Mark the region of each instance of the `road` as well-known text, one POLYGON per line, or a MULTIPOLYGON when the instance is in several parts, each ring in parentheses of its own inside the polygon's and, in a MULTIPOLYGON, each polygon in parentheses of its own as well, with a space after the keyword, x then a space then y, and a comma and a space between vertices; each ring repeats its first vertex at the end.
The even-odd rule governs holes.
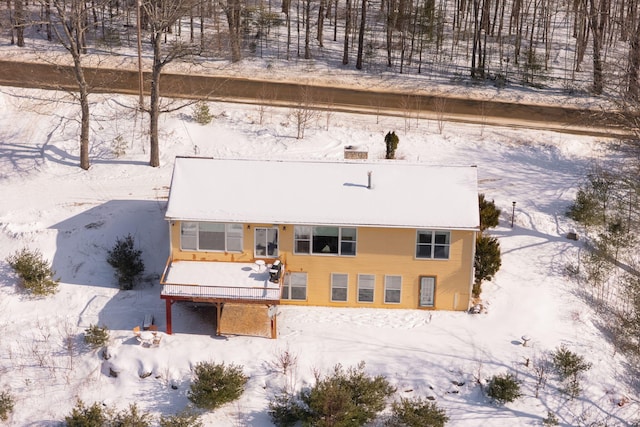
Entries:
MULTIPOLYGON (((241 78, 201 75, 163 73, 161 83, 162 96, 168 97, 271 105, 296 108, 302 104, 307 105, 313 104, 315 108, 330 108, 335 111, 415 117, 470 123, 528 128, 596 136, 613 136, 626 134, 621 130, 609 125, 612 121, 604 114, 592 111, 554 105, 531 105, 499 101, 490 101, 448 96, 444 98, 407 92, 368 90, 315 85, 303 86, 295 83, 241 78)), ((73 90, 77 88, 71 67, 51 64, 0 60, 0 85, 20 87, 62 90, 73 90)), ((139 75, 135 70, 104 68, 86 68, 86 77, 94 92, 130 94, 139 94, 139 75)), ((145 93, 149 94, 149 74, 145 73, 145 93)))

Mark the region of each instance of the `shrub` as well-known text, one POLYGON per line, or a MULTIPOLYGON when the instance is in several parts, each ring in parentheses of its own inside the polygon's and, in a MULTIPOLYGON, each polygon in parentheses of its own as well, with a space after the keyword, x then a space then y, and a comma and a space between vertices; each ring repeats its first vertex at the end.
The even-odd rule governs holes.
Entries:
POLYGON ((561 380, 565 380, 580 374, 582 372, 589 370, 591 367, 591 363, 585 362, 583 357, 569 350, 563 345, 562 345, 552 353, 552 360, 554 368, 560 377, 561 380))
POLYGON ((118 238, 113 249, 109 251, 107 261, 116 271, 119 287, 124 290, 132 289, 135 282, 139 276, 144 270, 144 264, 141 258, 141 251, 134 248, 134 239, 130 234, 122 239, 118 238))
POLYGON ((159 423, 160 427, 203 427, 203 423, 199 419, 200 415, 192 411, 187 409, 175 415, 167 416, 160 416, 159 423))
POLYGON ((579 189, 576 195, 576 198, 574 202, 569 208, 567 212, 567 216, 572 219, 587 226, 600 224, 602 220, 602 214, 600 202, 594 193, 586 191, 583 189, 579 189))
POLYGON ((383 410, 386 405, 386 399, 396 391, 383 376, 370 377, 364 373, 364 362, 361 362, 357 367, 348 369, 345 373, 341 365, 336 365, 332 374, 322 379, 316 374, 316 384, 311 388, 300 393, 300 399, 303 404, 303 421, 311 425, 356 426, 361 426, 373 420, 379 412, 383 410))
POLYGON ((395 154, 399 142, 399 138, 395 133, 395 131, 391 132, 388 132, 385 137, 386 151, 385 159, 395 159, 395 154))
POLYGON ((90 407, 86 407, 84 403, 80 400, 78 400, 75 407, 72 410, 71 414, 65 417, 65 424, 69 427, 103 427, 106 423, 108 418, 104 412, 102 406, 97 403, 93 403, 90 407))
POLYGON ((591 363, 585 361, 583 357, 569 350, 563 344, 552 353, 552 361, 554 369, 559 376, 564 385, 563 391, 572 398, 578 397, 581 391, 580 382, 580 375, 591 368, 591 363))
POLYGON ((193 117, 196 122, 202 125, 207 125, 212 121, 213 117, 210 112, 208 104, 204 101, 200 101, 194 104, 193 111, 193 117))
POLYGON ((136 404, 130 404, 128 409, 123 410, 115 415, 109 425, 111 427, 150 427, 152 424, 152 416, 148 413, 140 413, 136 404))
POLYGON ((486 200, 484 194, 478 194, 479 204, 480 226, 481 232, 489 228, 493 228, 499 226, 499 217, 501 213, 500 209, 496 208, 495 203, 492 199, 491 201, 486 200))
POLYGON ((559 421, 554 413, 550 411, 547 412, 547 417, 543 418, 542 422, 543 426, 555 426, 559 425, 559 421))
POLYGON ((244 391, 244 387, 248 379, 244 374, 241 366, 234 365, 216 364, 208 362, 201 362, 196 365, 194 369, 195 373, 195 378, 190 387, 188 394, 189 400, 194 403, 197 407, 209 410, 213 410, 225 404, 236 400, 241 396, 244 391))
POLYGON ((508 373, 506 374, 493 376, 488 384, 487 391, 488 396, 497 402, 501 404, 512 402, 519 398, 521 396, 519 383, 512 374, 508 373))
POLYGON ((443 427, 448 422, 449 418, 446 414, 445 410, 438 407, 436 403, 419 397, 411 399, 402 398, 392 404, 392 415, 387 421, 385 425, 391 427, 443 427))
POLYGON ((269 402, 269 410, 268 412, 273 423, 278 427, 289 427, 294 426, 297 422, 303 418, 303 412, 295 397, 289 393, 283 392, 273 396, 269 402))
POLYGON ((7 258, 6 261, 19 277, 21 286, 34 295, 39 296, 43 296, 53 294, 57 291, 58 280, 52 278, 55 274, 50 265, 43 257, 39 250, 32 251, 26 248, 23 248, 7 258))
POLYGON ((93 349, 101 347, 107 343, 109 339, 109 334, 108 329, 105 325, 101 327, 96 325, 91 324, 85 331, 84 341, 93 349))
POLYGON ((14 404, 15 404, 13 396, 7 391, 2 391, 0 394, 0 421, 7 421, 14 408, 14 404))
POLYGON ((475 281, 478 285, 485 280, 491 281, 494 276, 501 267, 501 258, 500 245, 498 241, 495 237, 480 234, 476 240, 476 250, 474 263, 475 271, 475 281))

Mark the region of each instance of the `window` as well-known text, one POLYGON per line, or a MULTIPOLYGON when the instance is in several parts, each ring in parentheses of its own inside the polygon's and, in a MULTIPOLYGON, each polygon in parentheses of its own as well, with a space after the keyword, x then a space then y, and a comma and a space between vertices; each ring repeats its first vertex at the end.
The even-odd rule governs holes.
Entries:
POLYGON ((291 272, 286 275, 284 282, 282 293, 282 299, 291 300, 306 300, 307 296, 307 273, 291 272))
POLYGON ((419 307, 434 307, 435 293, 435 277, 422 276, 420 279, 420 296, 419 307))
POLYGON ((440 259, 449 259, 450 235, 449 231, 417 230, 416 256, 417 258, 440 259))
POLYGON ((242 252, 243 228, 242 224, 232 224, 201 222, 181 222, 181 249, 186 250, 215 251, 238 252, 242 252))
POLYGON ((254 253, 256 257, 278 257, 278 228, 265 228, 257 227, 254 232, 255 240, 254 253))
POLYGON ((358 274, 358 302, 374 302, 375 279, 375 275, 365 274, 358 274))
POLYGON ((296 226, 294 233, 294 252, 297 254, 320 254, 333 255, 356 256, 357 228, 322 226, 296 226))
POLYGON ((332 273, 331 280, 331 301, 342 302, 346 302, 348 295, 348 274, 332 273))
POLYGON ((384 303, 401 303, 401 298, 402 276, 391 275, 387 275, 385 278, 385 290, 384 303))

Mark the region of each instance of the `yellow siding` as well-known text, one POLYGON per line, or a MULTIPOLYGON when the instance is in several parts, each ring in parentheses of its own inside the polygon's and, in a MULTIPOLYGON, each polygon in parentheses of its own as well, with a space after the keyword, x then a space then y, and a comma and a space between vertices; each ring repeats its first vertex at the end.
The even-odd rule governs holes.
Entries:
MULTIPOLYGON (((293 255, 293 225, 281 226, 279 228, 279 253, 287 272, 307 272, 307 301, 282 301, 283 304, 353 307, 402 308, 419 308, 419 276, 432 276, 436 278, 435 309, 454 310, 466 310, 469 304, 473 270, 472 270, 475 241, 475 231, 451 231, 450 258, 446 260, 415 259, 416 229, 365 228, 358 228, 356 256, 316 255, 293 255), (348 302, 331 302, 331 276, 332 272, 349 274, 348 302), (384 275, 402 275, 401 304, 384 303, 384 275), (374 303, 357 302, 357 288, 358 274, 375 274, 374 303)), ((180 251, 180 226, 178 221, 171 225, 172 258, 176 260, 200 260, 253 262, 253 231, 256 226, 271 227, 263 224, 245 224, 243 231, 244 249, 242 253, 236 253, 180 251)))

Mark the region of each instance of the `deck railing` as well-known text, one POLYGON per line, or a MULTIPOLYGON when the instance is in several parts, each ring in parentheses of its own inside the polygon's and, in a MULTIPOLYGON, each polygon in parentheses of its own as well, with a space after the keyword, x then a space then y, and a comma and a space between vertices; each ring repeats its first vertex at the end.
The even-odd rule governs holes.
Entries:
POLYGON ((280 301, 281 287, 276 284, 272 287, 242 287, 220 286, 192 285, 168 284, 164 284, 161 294, 163 296, 197 298, 228 299, 233 300, 280 301))

